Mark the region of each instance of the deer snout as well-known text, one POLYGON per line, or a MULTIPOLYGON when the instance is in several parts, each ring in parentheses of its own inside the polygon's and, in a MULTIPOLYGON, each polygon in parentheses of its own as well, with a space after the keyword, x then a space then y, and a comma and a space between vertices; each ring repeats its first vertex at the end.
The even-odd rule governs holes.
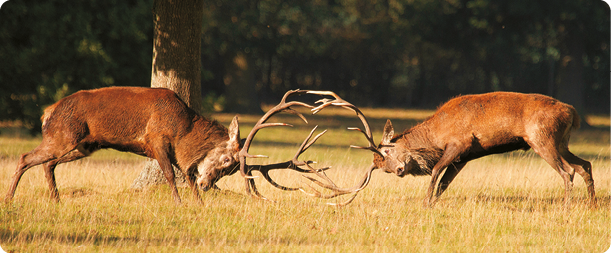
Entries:
POLYGON ((397 167, 395 171, 396 175, 400 177, 404 177, 405 175, 405 171, 406 171, 404 166, 401 166, 397 167))
POLYGON ((210 181, 203 177, 201 177, 197 179, 197 184, 201 190, 206 191, 210 190, 212 187, 212 183, 211 185, 210 181))
POLYGON ((215 176, 217 175, 208 174, 204 174, 199 177, 196 182, 199 188, 204 191, 207 191, 211 189, 215 188, 215 184, 218 180, 219 177, 215 176))

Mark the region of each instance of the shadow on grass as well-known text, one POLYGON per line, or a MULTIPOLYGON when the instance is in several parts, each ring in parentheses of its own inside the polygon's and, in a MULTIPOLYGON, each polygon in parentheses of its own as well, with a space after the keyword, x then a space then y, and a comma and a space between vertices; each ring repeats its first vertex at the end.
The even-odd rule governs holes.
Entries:
POLYGON ((220 189, 218 190, 211 190, 207 192, 202 193, 205 194, 212 194, 213 196, 217 196, 230 197, 236 199, 243 199, 252 198, 245 193, 242 193, 229 190, 220 189))
MULTIPOLYGON (((488 204, 492 203, 499 204, 513 211, 534 211, 539 210, 536 206, 544 206, 548 207, 555 206, 564 206, 564 197, 546 197, 514 196, 491 195, 483 194, 479 194, 474 198, 476 203, 481 203, 488 204)), ((596 202, 597 202, 595 206, 590 206, 589 198, 581 196, 573 196, 571 199, 571 206, 585 206, 593 210, 608 210, 611 204, 611 196, 596 196, 596 202)), ((468 199, 466 196, 465 201, 468 199)))
MULTIPOLYGON (((69 188, 61 189, 60 192, 60 198, 78 198, 90 196, 95 195, 99 195, 100 193, 95 191, 91 189, 81 187, 79 188, 69 188)), ((45 194, 49 197, 50 197, 49 193, 45 194)))
POLYGON ((142 240, 138 238, 132 237, 118 237, 114 236, 104 237, 97 235, 97 233, 89 234, 58 234, 54 232, 27 232, 14 230, 12 229, 0 228, 0 241, 3 242, 3 246, 6 251, 12 249, 6 245, 11 244, 22 244, 19 242, 29 242, 31 243, 42 240, 47 241, 52 241, 62 243, 78 244, 89 243, 97 245, 116 242, 136 243, 142 240))
MULTIPOLYGON (((4 228, 0 228, 0 241, 2 244, 2 248, 8 252, 21 252, 22 247, 29 248, 24 245, 30 245, 38 243, 47 243, 51 242, 54 244, 78 245, 85 246, 89 245, 102 246, 140 245, 147 246, 158 246, 185 245, 185 238, 142 238, 136 237, 104 236, 95 231, 90 231, 90 233, 72 234, 59 234, 55 232, 42 231, 38 232, 12 230, 4 228), (10 246, 12 245, 22 245, 20 246, 10 246)), ((187 244, 197 245, 198 241, 193 237, 192 242, 187 244)))

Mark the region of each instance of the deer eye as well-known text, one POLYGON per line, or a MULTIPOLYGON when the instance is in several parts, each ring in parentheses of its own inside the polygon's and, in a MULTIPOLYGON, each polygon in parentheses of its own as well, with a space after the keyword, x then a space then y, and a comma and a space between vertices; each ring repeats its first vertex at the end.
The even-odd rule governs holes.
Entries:
POLYGON ((232 160, 230 158, 226 157, 223 161, 223 163, 228 163, 232 160))
POLYGON ((390 151, 391 150, 387 149, 383 151, 388 155, 390 152, 390 151))

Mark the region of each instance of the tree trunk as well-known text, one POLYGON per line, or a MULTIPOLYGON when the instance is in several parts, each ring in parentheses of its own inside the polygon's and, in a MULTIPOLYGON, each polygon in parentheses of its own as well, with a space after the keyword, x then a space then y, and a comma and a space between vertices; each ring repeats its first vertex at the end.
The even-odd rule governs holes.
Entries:
MULTIPOLYGON (((203 9, 203 0, 155 0, 153 8, 154 20, 154 42, 152 65, 151 87, 162 87, 174 90, 185 103, 197 112, 201 113, 202 102, 201 91, 201 40, 203 9)), ((132 184, 133 189, 142 189, 148 186, 167 183, 156 160, 150 158, 139 176, 132 184)), ((177 186, 185 187, 186 183, 185 177, 179 168, 174 167, 177 186)))

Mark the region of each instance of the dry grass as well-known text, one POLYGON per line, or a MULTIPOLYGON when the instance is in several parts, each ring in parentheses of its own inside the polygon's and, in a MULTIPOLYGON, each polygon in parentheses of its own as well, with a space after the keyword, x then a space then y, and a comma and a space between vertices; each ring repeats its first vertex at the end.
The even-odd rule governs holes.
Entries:
MULTIPOLYGON (((180 189, 184 204, 176 207, 167 187, 161 186, 141 192, 131 191, 129 187, 143 166, 144 158, 117 152, 105 151, 83 160, 58 166, 56 175, 62 201, 58 204, 49 201, 45 179, 41 167, 36 167, 25 173, 17 190, 14 202, 8 205, 0 204, 0 246, 8 252, 85 252, 98 251, 109 252, 144 251, 185 252, 217 251, 222 252, 249 251, 278 252, 361 252, 366 251, 397 252, 603 252, 609 248, 611 238, 610 187, 611 182, 609 140, 609 131, 595 129, 575 133, 570 149, 592 162, 599 206, 595 208, 588 207, 585 186, 581 177, 576 176, 571 210, 562 207, 563 184, 559 175, 533 152, 518 152, 486 157, 469 163, 434 208, 422 209, 422 202, 429 177, 407 177, 402 179, 376 170, 370 185, 348 206, 340 208, 325 205, 323 200, 307 197, 300 193, 280 191, 257 179, 262 193, 278 202, 272 203, 245 197, 243 182, 239 175, 223 178, 218 185, 223 191, 202 193, 205 206, 198 205, 187 189, 180 189)), ((339 185, 348 186, 358 181, 371 161, 371 155, 365 151, 348 149, 347 144, 362 144, 362 136, 343 130, 346 124, 352 126, 353 121, 336 120, 332 115, 322 115, 310 121, 330 127, 330 132, 320 140, 319 145, 307 151, 303 158, 320 161, 320 166, 333 165, 329 174, 339 185)), ((263 131, 251 153, 269 154, 271 162, 291 158, 297 144, 307 133, 308 126, 291 129, 278 128, 263 131), (296 136, 289 140, 280 136, 296 136)), ((0 141, 0 194, 4 194, 17 162, 18 155, 36 146, 40 140, 2 137, 0 141)), ((278 181, 291 186, 303 185, 304 181, 294 172, 279 172, 272 174, 278 181)), ((371 117, 377 138, 385 117, 371 117)), ((243 132, 249 130, 251 116, 245 115, 243 132)), ((405 118, 398 127, 406 127, 417 120, 405 118)), ((224 115, 214 116, 226 124, 224 115)))

